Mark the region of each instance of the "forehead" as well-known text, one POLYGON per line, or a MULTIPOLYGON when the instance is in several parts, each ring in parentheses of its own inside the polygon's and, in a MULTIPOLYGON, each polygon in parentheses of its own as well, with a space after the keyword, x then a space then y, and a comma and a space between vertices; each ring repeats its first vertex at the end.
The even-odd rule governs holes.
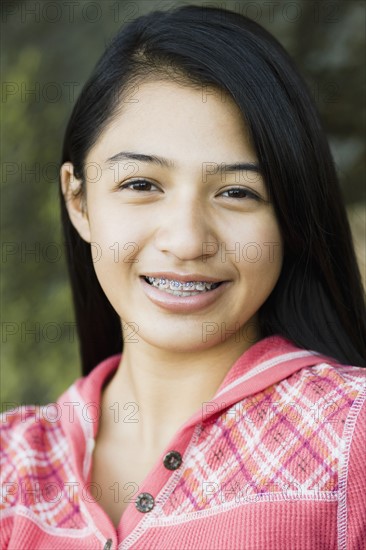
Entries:
POLYGON ((109 157, 122 149, 154 154, 174 159, 188 159, 192 162, 200 163, 207 161, 227 162, 240 160, 244 155, 247 160, 255 160, 255 156, 249 142, 246 129, 241 111, 229 95, 216 88, 204 86, 200 89, 164 81, 153 81, 136 86, 132 95, 128 93, 120 104, 112 121, 102 134, 89 155, 97 156, 100 161, 109 157))

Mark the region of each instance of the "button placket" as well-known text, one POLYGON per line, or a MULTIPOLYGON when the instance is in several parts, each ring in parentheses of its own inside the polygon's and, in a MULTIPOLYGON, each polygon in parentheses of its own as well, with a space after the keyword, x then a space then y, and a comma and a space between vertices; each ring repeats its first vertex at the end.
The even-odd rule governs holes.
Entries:
POLYGON ((135 503, 136 507, 140 512, 145 513, 150 512, 153 508, 155 504, 155 502, 153 496, 149 493, 140 493, 137 497, 135 503))
POLYGON ((172 450, 166 454, 164 458, 163 463, 165 467, 166 468, 170 470, 175 470, 179 468, 182 463, 182 457, 180 453, 178 451, 172 450))
MULTIPOLYGON (((142 513, 146 513, 151 511, 154 507, 155 503, 154 497, 149 493, 145 492, 139 494, 136 499, 135 503, 136 509, 142 513)), ((182 459, 181 455, 178 451, 172 450, 167 453, 164 458, 163 461, 164 466, 169 470, 175 470, 180 467, 182 463, 182 459)))

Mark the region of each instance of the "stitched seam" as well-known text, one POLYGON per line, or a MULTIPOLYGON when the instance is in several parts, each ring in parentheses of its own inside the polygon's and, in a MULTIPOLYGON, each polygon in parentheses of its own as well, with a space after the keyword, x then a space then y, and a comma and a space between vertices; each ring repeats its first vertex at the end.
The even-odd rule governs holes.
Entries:
MULTIPOLYGON (((147 517, 142 519, 130 534, 122 543, 118 548, 121 550, 127 550, 133 544, 154 524, 154 520, 169 497, 173 488, 179 481, 183 473, 183 469, 177 469, 168 481, 161 490, 161 492, 157 495, 156 500, 159 504, 154 513, 147 517)), ((191 450, 195 445, 199 436, 201 426, 200 424, 195 427, 190 441, 183 456, 183 462, 185 462, 191 450)))
POLYGON ((81 427, 84 435, 85 441, 85 454, 83 464, 83 476, 85 481, 90 468, 92 451, 89 441, 93 439, 93 432, 91 427, 89 423, 86 423, 81 413, 81 409, 84 407, 85 403, 81 397, 75 386, 70 387, 70 399, 79 399, 81 407, 77 407, 77 414, 79 421, 81 427))
POLYGON ((37 515, 33 512, 27 508, 23 506, 17 506, 3 511, 1 515, 2 519, 9 517, 16 516, 23 516, 36 525, 45 533, 62 537, 63 536, 74 538, 79 538, 94 534, 94 531, 90 527, 90 525, 82 529, 75 529, 54 527, 47 525, 40 521, 37 515))
POLYGON ((337 495, 331 492, 323 492, 314 497, 314 493, 308 494, 310 495, 303 494, 299 498, 299 495, 287 495, 285 499, 282 494, 261 494, 257 500, 254 496, 241 502, 233 502, 220 506, 216 506, 210 509, 200 511, 186 514, 182 514, 182 516, 175 516, 172 518, 165 518, 159 519, 152 525, 149 527, 161 527, 180 524, 213 516, 235 510, 235 509, 243 506, 257 504, 261 502, 271 502, 278 503, 302 501, 337 502, 337 495))
MULTIPOLYGON (((77 413, 82 430, 84 435, 85 441, 85 455, 83 465, 83 472, 84 480, 87 480, 86 476, 89 470, 91 463, 92 450, 89 446, 87 442, 94 438, 92 436, 93 434, 92 429, 87 423, 86 425, 78 407, 77 413), (88 468, 88 470, 86 473, 86 468, 88 468)), ((80 509, 86 517, 89 523, 93 525, 94 529, 94 534, 104 545, 106 538, 99 529, 96 525, 87 508, 83 501, 82 497, 80 500, 80 509)), ((84 405, 85 403, 75 386, 70 387, 70 397, 74 396, 75 398, 80 399, 80 404, 84 405)))
POLYGON ((358 415, 366 398, 366 386, 355 400, 349 412, 345 425, 343 434, 344 446, 340 460, 340 467, 338 499, 339 499, 337 514, 338 548, 338 550, 347 550, 347 494, 348 468, 353 435, 358 415))

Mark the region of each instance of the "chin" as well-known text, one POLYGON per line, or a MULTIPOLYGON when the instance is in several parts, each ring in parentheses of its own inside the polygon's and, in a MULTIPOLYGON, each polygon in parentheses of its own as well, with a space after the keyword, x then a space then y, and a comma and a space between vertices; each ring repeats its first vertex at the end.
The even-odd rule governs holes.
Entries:
POLYGON ((200 331, 190 335, 187 331, 183 336, 181 331, 171 331, 170 334, 166 333, 158 337, 155 331, 153 334, 140 334, 140 338, 150 345, 157 348, 163 349, 170 352, 183 353, 195 352, 208 349, 220 343, 220 336, 215 342, 214 339, 204 342, 200 331))

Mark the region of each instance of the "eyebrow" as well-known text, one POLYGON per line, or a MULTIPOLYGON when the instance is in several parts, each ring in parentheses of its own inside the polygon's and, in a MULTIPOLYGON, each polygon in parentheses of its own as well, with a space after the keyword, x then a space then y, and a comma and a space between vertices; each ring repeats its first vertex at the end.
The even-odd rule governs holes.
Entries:
POLYGON ((248 162, 244 163, 239 163, 229 164, 221 163, 220 167, 220 171, 226 172, 233 171, 254 171, 259 173, 262 171, 261 170, 258 164, 251 162, 248 162))
MULTIPOLYGON (((108 164, 124 160, 133 160, 139 162, 151 163, 163 167, 174 167, 175 165, 173 161, 165 158, 154 155, 150 155, 132 152, 126 152, 122 151, 104 161, 108 164)), ((237 163, 229 164, 221 163, 218 167, 221 172, 240 171, 254 171, 260 173, 261 169, 257 163, 249 162, 237 163)))
POLYGON ((139 162, 152 163, 160 166, 167 167, 173 167, 174 165, 173 161, 154 155, 149 155, 131 152, 120 152, 115 155, 107 159, 106 162, 107 164, 123 160, 134 160, 139 162))

